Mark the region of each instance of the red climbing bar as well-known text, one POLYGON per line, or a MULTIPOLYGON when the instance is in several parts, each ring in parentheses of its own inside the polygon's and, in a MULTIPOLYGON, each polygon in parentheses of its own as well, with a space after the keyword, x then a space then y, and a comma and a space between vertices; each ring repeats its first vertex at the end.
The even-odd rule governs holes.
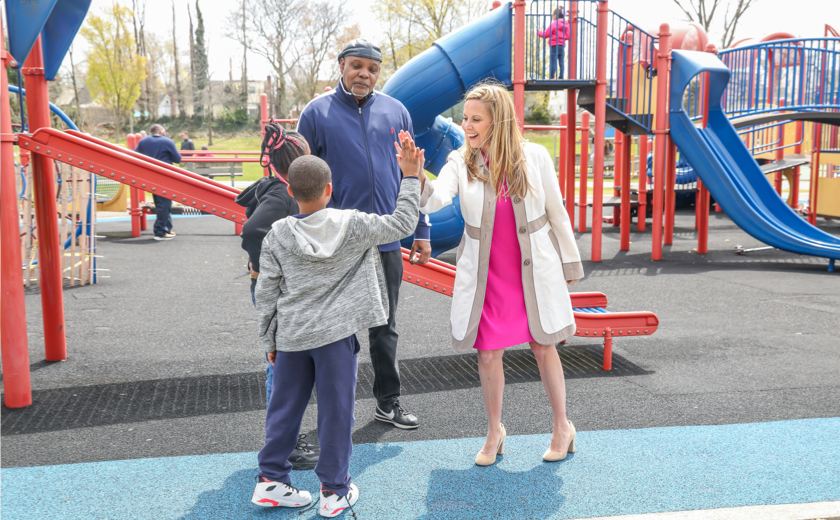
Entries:
MULTIPOLYGON (((575 228, 575 174, 576 160, 577 90, 570 88, 567 92, 567 123, 566 170, 565 186, 561 185, 561 189, 565 195, 566 209, 572 228, 575 228)), ((568 20, 570 24, 570 38, 568 44, 568 72, 567 79, 572 80, 576 79, 577 55, 577 1, 572 1, 569 6, 568 15, 568 20)))
MULTIPOLYGON (((38 233, 39 273, 44 330, 45 354, 46 361, 61 361, 67 358, 62 279, 62 250, 59 243, 59 225, 56 217, 58 213, 56 199, 56 181, 53 161, 44 155, 33 153, 32 160, 33 192, 38 233)), ((50 122, 48 85, 44 73, 41 39, 39 35, 22 70, 24 76, 27 93, 27 111, 30 131, 49 128, 50 122)))
POLYGON ((581 117, 581 142, 580 165, 580 181, 578 205, 578 231, 582 233, 586 232, 587 210, 588 184, 589 135, 589 131, 590 117, 589 112, 584 112, 581 117))
POLYGON ((622 163, 622 181, 620 215, 620 251, 629 251, 630 247, 630 232, 631 222, 630 211, 631 199, 630 201, 631 189, 632 137, 626 134, 623 139, 622 154, 620 159, 622 163))
POLYGON ((593 176, 593 212, 591 246, 591 261, 596 262, 602 261, 603 196, 603 181, 604 159, 607 75, 608 19, 609 9, 607 0, 598 3, 597 44, 595 100, 595 122, 593 176))
POLYGON ((666 140, 667 144, 667 158, 666 162, 665 191, 664 237, 663 241, 665 245, 671 245, 673 242, 673 235, 675 215, 676 154, 677 154, 677 147, 669 135, 666 140))
POLYGON ((659 45, 657 63, 657 103, 655 127, 654 160, 654 186, 652 228, 652 260, 662 260, 663 201, 665 182, 665 175, 666 151, 668 138, 667 134, 668 130, 667 93, 669 88, 668 73, 670 54, 670 29, 668 24, 661 24, 659 34, 659 45))
MULTIPOLYGON (((140 196, 139 191, 136 187, 132 186, 130 189, 130 205, 129 212, 131 220, 131 231, 132 237, 139 237, 141 234, 141 215, 142 211, 140 207, 139 200, 140 196)), ((126 149, 134 151, 138 142, 136 134, 128 134, 126 137, 126 149)))
POLYGON ((568 117, 568 113, 561 113, 560 122, 558 154, 558 183, 563 196, 567 198, 566 181, 567 162, 566 160, 568 140, 567 142, 568 117))
POLYGON ((649 151, 648 145, 649 141, 648 136, 644 135, 639 136, 639 172, 638 195, 638 204, 637 231, 645 232, 647 205, 647 158, 649 151))
MULTIPOLYGON (((32 404, 26 314, 21 265, 20 223, 18 210, 13 135, 9 110, 0 110, 0 255, 3 259, 0 265, 0 307, 0 350, 2 354, 4 405, 10 408, 21 408, 32 404)), ((2 18, 0 16, 0 56, 2 63, 0 74, 0 107, 10 107, 6 67, 13 64, 12 56, 5 51, 2 18)))

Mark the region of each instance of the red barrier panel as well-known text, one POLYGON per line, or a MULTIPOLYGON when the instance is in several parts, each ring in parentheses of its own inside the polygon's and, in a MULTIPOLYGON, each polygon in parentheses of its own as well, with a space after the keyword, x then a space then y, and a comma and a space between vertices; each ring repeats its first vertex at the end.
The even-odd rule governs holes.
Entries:
MULTIPOLYGON (((653 312, 642 312, 623 312, 595 313, 575 312, 576 331, 575 336, 582 337, 596 337, 604 340, 604 370, 611 370, 612 339, 616 336, 637 336, 652 335, 658 328, 658 318, 653 312)), ((456 267, 433 259, 426 265, 414 265, 409 262, 409 251, 403 248, 402 253, 404 264, 403 281, 452 297, 454 287, 456 267)), ((595 307, 605 309, 607 305, 607 298, 601 292, 570 293, 573 308, 590 308, 595 307)))

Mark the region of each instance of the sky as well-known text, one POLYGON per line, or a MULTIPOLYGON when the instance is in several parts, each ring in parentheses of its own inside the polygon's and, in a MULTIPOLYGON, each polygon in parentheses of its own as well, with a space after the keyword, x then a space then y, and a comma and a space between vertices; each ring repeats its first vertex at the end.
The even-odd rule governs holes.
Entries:
MULTIPOLYGON (((736 40, 749 37, 759 38, 775 32, 787 32, 799 37, 822 37, 824 33, 824 23, 829 23, 840 31, 840 0, 801 0, 794 2, 787 0, 758 0, 756 6, 752 8, 742 20, 736 35, 736 40), (804 6, 792 10, 791 5, 804 6)), ((240 76, 241 47, 233 41, 224 37, 225 21, 233 3, 229 0, 199 0, 204 17, 209 47, 210 69, 213 79, 226 79, 229 72, 229 59, 233 59, 234 78, 240 76)), ((609 5, 611 9, 639 26, 655 31, 662 22, 676 25, 685 24, 684 15, 672 0, 610 0, 609 5)), ((146 0, 147 31, 155 32, 167 40, 171 35, 171 18, 172 0, 146 0)), ((358 23, 364 36, 375 41, 383 32, 371 11, 372 0, 344 0, 345 6, 352 11, 351 23, 358 23)), ((179 39, 179 49, 188 49, 187 0, 175 0, 179 39)), ((255 55, 249 55, 248 62, 249 75, 251 79, 263 79, 272 71, 265 60, 255 55)), ((95 12, 109 5, 113 0, 92 0, 91 10, 95 12)), ((81 37, 76 37, 76 56, 85 55, 85 44, 81 37)), ((131 8, 131 0, 115 0, 131 8)), ((194 0, 189 1, 194 12, 194 0)), ((69 60, 65 60, 65 66, 69 69, 69 60)), ((713 33, 712 40, 718 40, 713 33)))

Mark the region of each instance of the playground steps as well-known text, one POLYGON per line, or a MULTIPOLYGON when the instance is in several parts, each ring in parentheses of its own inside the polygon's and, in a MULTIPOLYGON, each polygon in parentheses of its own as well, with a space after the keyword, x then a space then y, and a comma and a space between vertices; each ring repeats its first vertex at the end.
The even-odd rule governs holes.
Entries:
MULTIPOLYGON (((628 100, 625 98, 614 97, 606 99, 606 115, 605 119, 607 123, 626 135, 649 135, 649 130, 644 127, 632 118, 627 117, 626 112, 628 105, 628 100)), ((595 113, 595 86, 588 86, 580 89, 577 102, 579 106, 594 115, 595 113)))
MULTIPOLYGON (((651 312, 611 312, 607 310, 607 298, 604 294, 596 292, 570 293, 577 328, 575 336, 597 338, 604 341, 603 370, 612 370, 612 341, 615 336, 624 337, 651 335, 657 330, 659 322, 657 316, 651 312)), ((414 265, 409 262, 409 251, 403 248, 402 253, 404 265, 403 281, 447 295, 452 297, 456 270, 455 266, 433 259, 426 265, 414 265)))

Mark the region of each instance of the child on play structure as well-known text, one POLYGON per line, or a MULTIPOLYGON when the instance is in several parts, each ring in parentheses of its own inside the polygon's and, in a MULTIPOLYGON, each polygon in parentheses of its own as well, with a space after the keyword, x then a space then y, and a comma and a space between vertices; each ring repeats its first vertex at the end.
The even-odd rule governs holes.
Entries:
MULTIPOLYGON (((310 154, 308 144, 300 133, 285 130, 279 123, 270 122, 265 125, 265 135, 261 148, 260 164, 269 169, 269 176, 262 178, 241 192, 235 201, 246 208, 245 212, 248 219, 241 230, 242 247, 249 255, 250 286, 252 301, 255 306, 254 291, 260 268, 259 261, 263 240, 274 222, 298 213, 298 205, 287 191, 289 166, 295 158, 310 154)), ((318 460, 318 448, 304 441, 305 434, 300 438, 297 446, 288 459, 296 469, 311 469, 318 460)), ((266 399, 267 405, 272 392, 273 366, 270 362, 266 364, 266 399)))
POLYGON ((322 159, 310 155, 295 159, 289 168, 289 191, 298 203, 300 214, 277 221, 264 239, 255 294, 259 315, 259 335, 274 366, 274 386, 284 390, 273 393, 268 406, 265 445, 258 455, 260 470, 251 502, 264 507, 298 507, 308 505, 312 500, 310 493, 291 486, 289 474, 292 468, 287 458, 296 445, 303 415, 312 393, 313 385, 317 385, 318 435, 321 452, 315 472, 321 482, 319 515, 333 518, 358 501, 359 491, 348 472, 351 451, 359 344, 355 332, 387 323, 389 305, 384 272, 377 247, 412 235, 418 221, 421 185, 418 178, 424 162, 422 149, 397 156, 403 176, 395 210, 392 215, 369 214, 354 210, 326 209, 333 190, 330 167, 322 159))

